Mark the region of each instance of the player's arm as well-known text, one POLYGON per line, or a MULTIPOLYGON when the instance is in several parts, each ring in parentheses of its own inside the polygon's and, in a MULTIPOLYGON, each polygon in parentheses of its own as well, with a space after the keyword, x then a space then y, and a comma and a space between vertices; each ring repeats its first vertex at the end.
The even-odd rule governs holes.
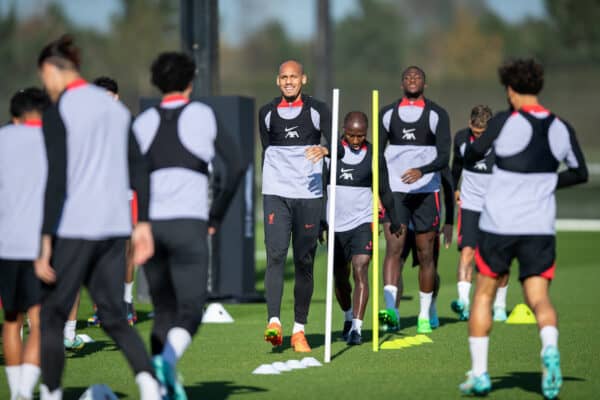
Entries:
POLYGON ((222 176, 222 185, 216 197, 213 199, 209 213, 209 227, 216 229, 221 222, 234 195, 237 187, 244 173, 244 168, 241 162, 242 157, 238 146, 223 128, 214 114, 211 110, 217 129, 215 144, 215 151, 223 162, 217 165, 222 165, 225 170, 219 171, 219 175, 222 176))
MULTIPOLYGON (((312 99, 311 107, 319 114, 319 129, 324 140, 324 145, 311 146, 307 149, 306 154, 307 158, 314 162, 316 162, 325 157, 331 155, 332 131, 332 116, 328 106, 325 103, 312 99)), ((337 158, 340 159, 344 157, 344 149, 341 145, 341 140, 337 138, 338 142, 338 151, 337 158)))
POLYGON ((136 192, 138 205, 138 222, 149 222, 149 208, 150 186, 150 175, 148 162, 140 150, 139 144, 132 129, 130 129, 128 143, 128 154, 129 176, 131 189, 136 192))
POLYGON ((444 197, 445 219, 445 225, 453 225, 454 221, 454 188, 449 168, 448 167, 441 170, 441 183, 444 197))
POLYGON ((258 121, 259 125, 259 131, 262 148, 264 152, 269 145, 269 128, 266 123, 266 117, 271 108, 267 105, 262 107, 259 111, 258 121))
POLYGON ((563 121, 567 127, 569 134, 570 149, 564 161, 568 169, 558 174, 557 189, 572 186, 578 184, 588 182, 588 169, 584 157, 577 140, 574 129, 567 123, 563 121))
POLYGON ((449 117, 446 111, 437 107, 433 110, 438 114, 438 122, 435 131, 437 156, 431 163, 417 168, 421 171, 422 175, 433 172, 440 171, 449 165, 451 142, 451 138, 449 117))
POLYGON ((393 234, 400 230, 400 224, 394 221, 395 215, 393 211, 393 205, 394 207, 392 191, 389 182, 389 173, 384 155, 386 146, 387 146, 389 139, 389 131, 384 122, 383 117, 390 107, 386 107, 381 110, 379 116, 379 158, 378 162, 379 166, 379 194, 381 203, 385 209, 385 211, 390 218, 391 224, 390 229, 393 234))
POLYGON ((452 183, 455 190, 458 194, 459 183, 464 165, 463 157, 460 150, 460 146, 463 144, 462 137, 462 131, 456 134, 453 147, 453 156, 451 169, 451 173, 452 183))
POLYGON ((499 134, 506 121, 510 115, 511 111, 505 111, 497 114, 488 121, 487 127, 480 137, 475 140, 470 144, 467 140, 464 155, 464 162, 474 163, 484 158, 486 153, 492 146, 499 134))

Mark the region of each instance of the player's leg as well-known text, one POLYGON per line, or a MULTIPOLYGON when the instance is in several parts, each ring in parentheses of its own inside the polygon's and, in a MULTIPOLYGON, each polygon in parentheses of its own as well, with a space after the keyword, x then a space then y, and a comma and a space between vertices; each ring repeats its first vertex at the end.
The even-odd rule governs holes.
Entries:
POLYGON ((263 195, 265 246, 267 258, 267 264, 265 274, 265 294, 267 305, 268 323, 264 338, 274 346, 282 345, 282 327, 280 319, 280 313, 284 282, 284 271, 289 245, 292 227, 292 212, 290 206, 290 201, 279 196, 263 195))
POLYGON ((458 216, 458 245, 460 252, 459 261, 457 271, 457 281, 458 299, 453 301, 451 305, 452 310, 458 314, 459 320, 464 321, 469 319, 470 296, 473 266, 477 237, 479 230, 478 225, 480 213, 470 210, 460 208, 458 216))
POLYGON ((352 327, 348 338, 347 343, 351 345, 358 345, 362 343, 362 326, 369 296, 369 288, 368 269, 372 253, 372 228, 370 222, 359 226, 352 231, 349 252, 351 256, 354 283, 353 302, 353 312, 352 327))
POLYGON ((128 239, 126 247, 126 269, 124 287, 124 299, 125 303, 128 322, 130 325, 134 325, 137 321, 137 316, 134 305, 133 296, 133 290, 135 271, 135 265, 133 261, 133 249, 128 239))
POLYGON ((497 290, 493 306, 493 320, 501 322, 506 321, 507 317, 506 306, 506 301, 508 286, 509 278, 509 274, 505 274, 500 278, 498 290, 497 290))
POLYGON ((386 241, 386 250, 384 258, 383 270, 384 292, 385 309, 379 311, 379 317, 382 329, 389 331, 395 331, 399 330, 399 314, 398 307, 400 299, 399 288, 398 286, 401 282, 401 272, 403 265, 400 260, 402 256, 407 236, 407 224, 402 226, 400 235, 392 234, 390 228, 392 223, 388 222, 383 225, 384 236, 386 241))
POLYGON ((125 357, 134 373, 140 392, 140 399, 154 399, 159 393, 158 383, 155 379, 152 364, 146 352, 144 344, 136 331, 128 324, 124 314, 123 305, 123 277, 125 273, 125 238, 121 239, 111 239, 98 242, 91 242, 90 245, 94 247, 91 270, 87 277, 85 283, 93 300, 97 306, 99 316, 102 321, 102 327, 120 349, 125 357))
POLYGON ((433 256, 434 260, 435 273, 434 288, 433 292, 432 299, 429 310, 429 315, 430 325, 432 329, 438 328, 440 324, 437 309, 437 300, 439 292, 440 286, 440 276, 438 270, 438 266, 440 247, 440 235, 438 231, 434 240, 434 252, 433 256))
POLYGON ((94 249, 89 242, 81 240, 56 238, 53 246, 52 265, 56 274, 56 281, 54 285, 42 285, 42 299, 40 313, 41 368, 43 385, 41 385, 42 398, 60 398, 62 392, 61 385, 61 380, 64 367, 64 351, 63 328, 88 270, 94 249))
POLYGON ((350 283, 350 267, 348 258, 344 250, 344 243, 347 236, 343 234, 337 233, 335 234, 334 251, 334 281, 336 298, 344 314, 344 325, 342 331, 342 337, 344 341, 347 341, 350 330, 352 326, 353 313, 352 304, 352 287, 350 283))
POLYGON ((78 292, 77 296, 72 306, 67 320, 65 324, 63 332, 64 340, 64 345, 67 350, 79 350, 84 347, 85 343, 80 336, 76 334, 77 317, 80 301, 80 292, 78 292))
POLYGON ((18 294, 17 290, 18 274, 18 263, 11 260, 0 260, 0 297, 2 297, 3 305, 4 321, 2 325, 2 340, 5 370, 10 391, 12 398, 16 397, 20 378, 22 359, 22 342, 20 334, 20 330, 23 322, 23 316, 18 309, 18 294))
POLYGON ((543 394, 546 398, 553 399, 558 396, 562 383, 562 375, 560 365, 560 354, 558 348, 558 320, 557 313, 550 299, 549 292, 549 287, 555 271, 555 237, 550 235, 542 236, 528 236, 519 243, 518 255, 520 272, 519 277, 523 286, 525 300, 535 314, 539 329, 542 344, 541 355, 543 372, 541 385, 543 394))
POLYGON ((318 230, 322 209, 323 199, 298 199, 293 201, 292 224, 292 243, 295 272, 294 297, 294 326, 292 332, 292 345, 297 352, 310 352, 311 350, 306 340, 304 327, 307 322, 309 309, 314 287, 313 272, 318 236, 318 230))

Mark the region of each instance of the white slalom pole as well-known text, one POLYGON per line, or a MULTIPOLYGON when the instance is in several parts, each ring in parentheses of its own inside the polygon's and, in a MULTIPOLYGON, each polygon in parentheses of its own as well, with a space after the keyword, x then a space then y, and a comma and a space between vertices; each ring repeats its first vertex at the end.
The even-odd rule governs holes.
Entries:
POLYGON ((328 203, 328 232, 327 273, 326 296, 326 311, 324 363, 329 363, 331 360, 331 348, 333 285, 334 239, 336 191, 337 173, 338 137, 339 92, 339 89, 333 89, 332 118, 332 124, 330 164, 330 179, 328 203))

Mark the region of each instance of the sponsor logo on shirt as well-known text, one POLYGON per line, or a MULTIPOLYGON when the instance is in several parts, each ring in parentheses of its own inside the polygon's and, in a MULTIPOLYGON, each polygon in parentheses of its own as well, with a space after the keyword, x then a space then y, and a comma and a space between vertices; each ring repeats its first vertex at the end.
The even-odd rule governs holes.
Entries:
POLYGON ((295 130, 299 127, 297 126, 293 126, 295 127, 287 128, 286 126, 285 130, 286 134, 285 137, 286 139, 291 138, 299 138, 299 133, 295 130))
POLYGON ((474 165, 474 169, 481 171, 487 171, 487 166, 485 162, 485 160, 481 160, 475 163, 477 164, 474 165))
POLYGON ((402 130, 403 133, 402 138, 404 140, 416 140, 415 132, 416 128, 412 128, 408 129, 404 128, 402 130))
POLYGON ((353 169, 346 169, 342 168, 341 171, 340 179, 347 180, 353 180, 352 170, 353 171, 355 170, 353 169))

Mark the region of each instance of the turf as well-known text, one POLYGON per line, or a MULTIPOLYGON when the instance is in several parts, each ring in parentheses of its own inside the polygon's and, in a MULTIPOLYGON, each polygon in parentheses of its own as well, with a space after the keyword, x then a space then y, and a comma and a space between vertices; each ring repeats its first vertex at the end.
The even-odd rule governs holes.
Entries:
MULTIPOLYGON (((456 295, 455 272, 457 253, 454 249, 442 251, 440 266, 442 284, 438 305, 442 326, 429 335, 433 343, 396 350, 380 350, 377 354, 371 351, 371 315, 369 307, 364 328, 365 345, 349 348, 339 339, 342 322, 341 312, 335 306, 334 325, 333 359, 330 365, 269 376, 251 375, 252 370, 263 363, 300 358, 289 348, 289 337, 293 319, 292 268, 289 262, 282 312, 285 334, 283 350, 275 352, 261 339, 267 316, 265 304, 225 305, 235 320, 233 324, 212 324, 203 326, 179 366, 185 378, 185 386, 190 399, 351 399, 397 397, 428 399, 451 399, 460 397, 457 387, 469 367, 466 324, 457 320, 450 310, 449 303, 456 295)), ((600 297, 596 291, 600 277, 597 256, 592 249, 600 243, 600 233, 560 233, 558 237, 558 266, 556 280, 552 287, 552 297, 560 316, 560 343, 564 381, 561 398, 585 399, 597 398, 600 391, 598 376, 600 369, 600 342, 595 335, 600 327, 597 311, 600 305, 600 297)), ((495 323, 492 335, 489 368, 493 384, 491 399, 521 399, 540 398, 539 339, 535 325, 518 326, 495 323)), ((79 314, 81 333, 88 334, 97 340, 76 353, 68 353, 67 367, 64 375, 65 399, 75 399, 92 383, 108 383, 121 398, 135 399, 138 395, 133 377, 120 353, 99 328, 83 328, 91 309, 88 297, 84 296, 79 314)), ((312 355, 321 361, 323 356, 325 295, 325 252, 320 248, 315 269, 315 290, 307 333, 314 350, 312 355)), ((416 270, 407 268, 405 272, 405 295, 413 297, 403 301, 400 307, 403 329, 398 335, 382 335, 381 340, 415 335, 418 293, 416 270)), ((150 307, 141 305, 139 309, 141 320, 137 328, 146 341, 152 321, 146 318, 150 307)), ((509 308, 523 301, 517 279, 511 279, 508 296, 509 308)), ((9 398, 5 374, 0 373, 0 399, 9 398)), ((263 261, 258 266, 257 287, 262 289, 263 261)))

